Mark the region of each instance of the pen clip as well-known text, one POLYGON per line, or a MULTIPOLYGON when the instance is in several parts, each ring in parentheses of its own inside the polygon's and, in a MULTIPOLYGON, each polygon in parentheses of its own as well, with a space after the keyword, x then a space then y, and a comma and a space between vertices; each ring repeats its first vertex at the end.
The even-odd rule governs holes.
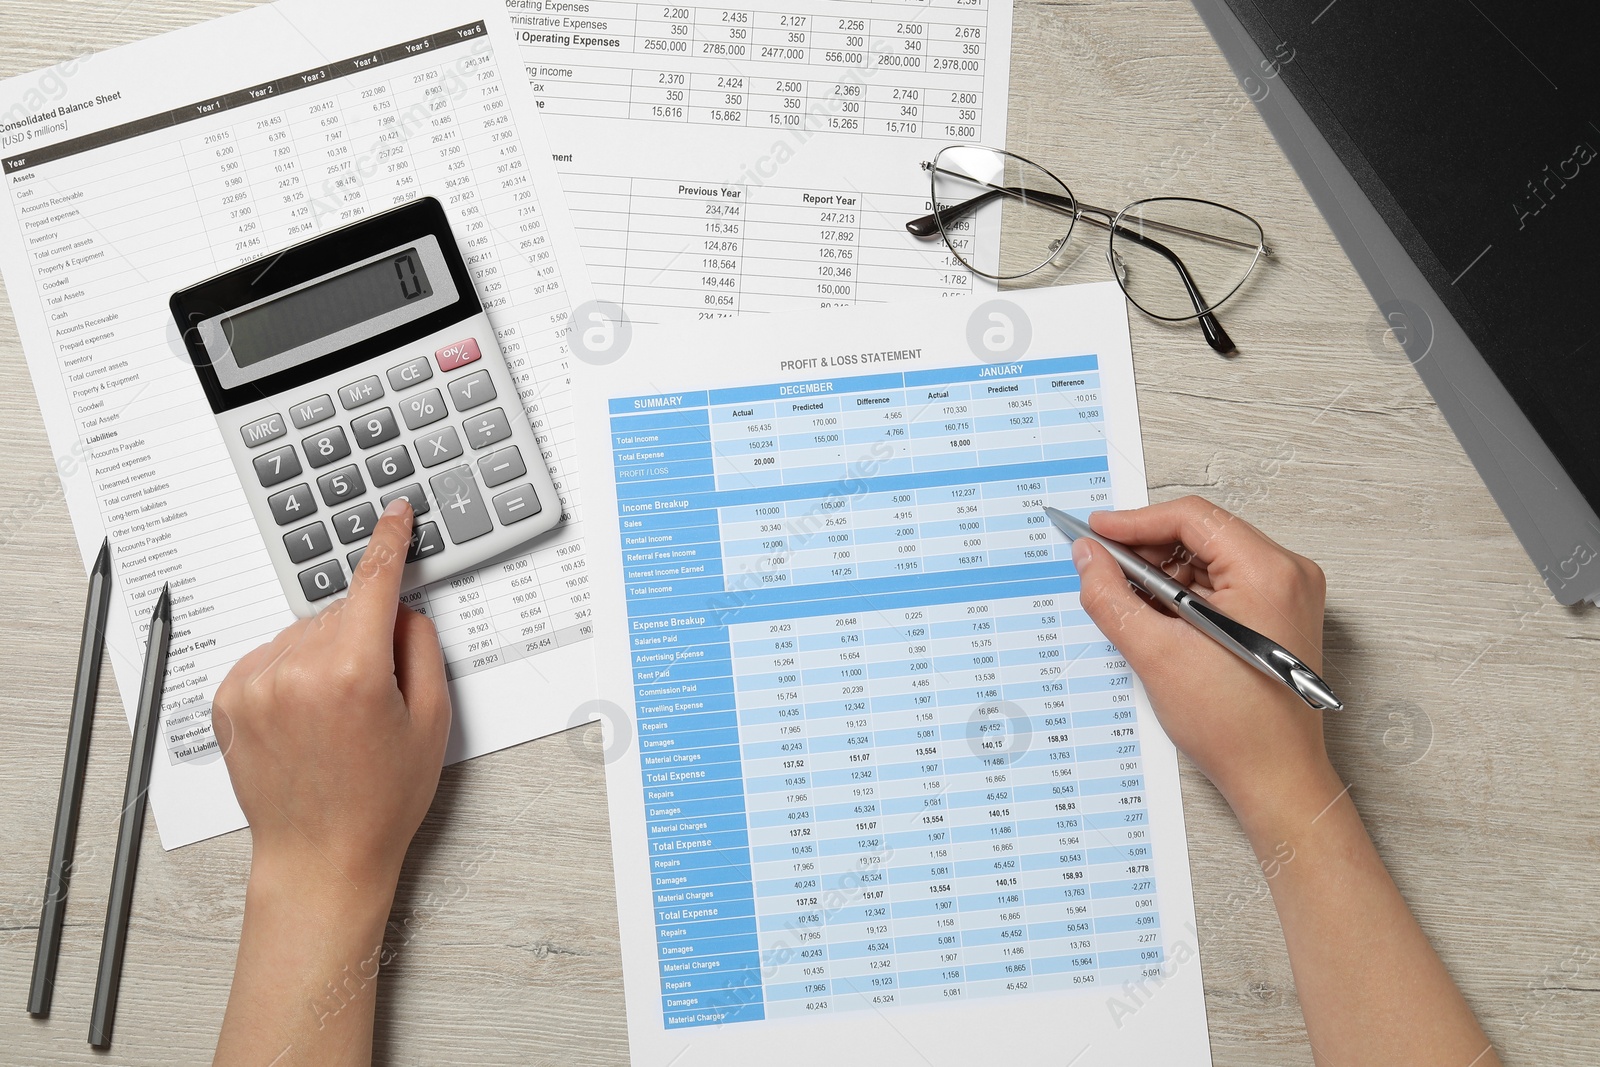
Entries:
POLYGON ((1204 599, 1186 590, 1178 599, 1175 607, 1193 623, 1223 643, 1238 648, 1260 671, 1276 678, 1293 690, 1311 707, 1318 710, 1341 710, 1344 706, 1323 680, 1301 660, 1277 643, 1210 606, 1204 599))

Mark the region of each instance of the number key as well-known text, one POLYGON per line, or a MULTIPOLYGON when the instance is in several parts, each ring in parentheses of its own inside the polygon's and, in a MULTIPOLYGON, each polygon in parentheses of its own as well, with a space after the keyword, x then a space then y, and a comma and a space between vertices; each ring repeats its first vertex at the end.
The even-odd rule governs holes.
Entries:
POLYGON ((362 449, 370 449, 399 435, 399 430, 393 411, 386 407, 353 420, 350 424, 356 440, 362 449))
POLYGON ((282 526, 301 519, 316 512, 317 506, 311 492, 309 484, 302 483, 268 497, 269 508, 277 525, 282 526))
POLYGON ((325 503, 331 507, 364 493, 366 489, 358 468, 352 464, 318 478, 318 485, 325 503))
POLYGON ((377 522, 377 515, 372 503, 364 503, 353 508, 335 514, 332 518, 335 530, 341 543, 347 544, 370 536, 377 522))
POLYGON ((313 468, 319 468, 347 457, 351 451, 342 427, 332 426, 318 434, 303 439, 302 446, 308 461, 313 468))
POLYGON ((381 505, 385 509, 395 500, 403 497, 410 503, 414 516, 420 516, 429 512, 431 506, 419 483, 413 483, 397 490, 382 496, 380 501, 381 505))
POLYGON ((298 564, 323 554, 331 550, 331 542, 325 525, 320 522, 314 522, 284 535, 283 540, 291 562, 298 564))
POLYGON ((307 600, 313 602, 333 595, 345 589, 347 584, 340 562, 336 559, 332 559, 307 570, 300 572, 298 576, 302 590, 307 600))
POLYGON ((414 468, 406 447, 402 444, 366 460, 367 468, 374 486, 379 487, 391 484, 414 473, 414 468))
POLYGON ((292 445, 287 445, 255 458, 253 464, 261 485, 266 488, 299 475, 302 471, 301 465, 292 445))

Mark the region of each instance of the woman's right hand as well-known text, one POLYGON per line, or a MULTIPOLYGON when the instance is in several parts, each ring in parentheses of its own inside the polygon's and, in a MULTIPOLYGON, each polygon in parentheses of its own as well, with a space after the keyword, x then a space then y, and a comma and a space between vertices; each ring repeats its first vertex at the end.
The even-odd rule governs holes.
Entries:
MULTIPOLYGON (((1073 556, 1082 580, 1080 598, 1084 610, 1120 651, 1143 682, 1168 737, 1215 783, 1246 826, 1311 790, 1323 802, 1340 789, 1323 745, 1322 715, 1281 684, 1253 669, 1192 625, 1157 608, 1128 585, 1119 566, 1101 546, 1082 538, 1073 544, 1073 556)), ((1316 563, 1281 547, 1245 521, 1202 498, 1191 496, 1146 508, 1092 513, 1089 526, 1098 534, 1130 546, 1231 617, 1273 639, 1321 673, 1325 578, 1316 563)))

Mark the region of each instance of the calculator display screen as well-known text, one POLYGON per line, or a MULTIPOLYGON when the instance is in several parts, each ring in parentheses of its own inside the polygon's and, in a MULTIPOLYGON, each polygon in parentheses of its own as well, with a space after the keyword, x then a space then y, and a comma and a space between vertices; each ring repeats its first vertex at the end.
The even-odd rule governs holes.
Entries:
POLYGON ((246 368, 372 320, 387 316, 414 304, 426 305, 433 292, 421 255, 412 247, 227 317, 220 324, 237 367, 246 368))

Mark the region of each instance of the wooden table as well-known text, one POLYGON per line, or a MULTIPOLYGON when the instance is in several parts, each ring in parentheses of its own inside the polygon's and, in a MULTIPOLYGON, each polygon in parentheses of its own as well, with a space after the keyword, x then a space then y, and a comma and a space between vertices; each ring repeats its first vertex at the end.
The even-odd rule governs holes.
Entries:
MULTIPOLYGON (((1191 7, 1183 0, 1017 0, 1008 147, 1051 166, 1088 200, 1110 205, 1165 192, 1218 199, 1258 216, 1277 254, 1222 317, 1242 352, 1230 362, 1211 356, 1192 325, 1172 329, 1131 314, 1152 497, 1207 494, 1323 564, 1329 575, 1328 674, 1352 709, 1329 720, 1329 744, 1396 879, 1508 1063, 1591 1065, 1600 1061, 1599 748, 1590 738, 1600 706, 1600 611, 1559 608, 1548 594, 1424 388, 1384 329, 1372 301, 1191 7)), ((26 516, 21 532, 0 547, 8 685, 0 799, 0 1062, 35 1064, 206 1064, 227 998, 250 852, 245 833, 165 854, 148 826, 113 1052, 95 1057, 84 1043, 125 763, 127 726, 106 672, 53 1018, 33 1021, 24 1010, 78 638, 84 579, 8 305, 0 308, 0 507, 26 516)), ((377 1023, 377 1063, 625 1064, 627 1049, 598 727, 587 727, 447 769, 401 886, 377 1023)), ((1213 1053, 1218 1065, 1311 1064, 1290 970, 1264 880, 1231 814, 1205 779, 1186 764, 1183 779, 1213 1053)), ((9 76, 247 7, 223 0, 8 0, 0 10, 0 75, 9 76)), ((1087 256, 1082 277, 1099 277, 1104 264, 1087 256)))

